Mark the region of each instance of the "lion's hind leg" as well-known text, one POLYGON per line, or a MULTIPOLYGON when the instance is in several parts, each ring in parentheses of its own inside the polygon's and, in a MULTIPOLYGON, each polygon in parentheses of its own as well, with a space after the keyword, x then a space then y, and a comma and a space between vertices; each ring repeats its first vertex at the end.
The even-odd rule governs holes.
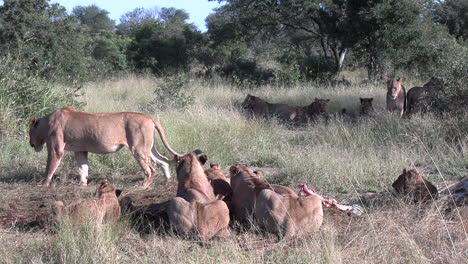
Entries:
POLYGON ((145 175, 145 179, 144 183, 143 188, 148 188, 150 184, 151 184, 154 177, 155 171, 155 170, 152 166, 150 158, 145 155, 140 155, 142 154, 137 152, 133 154, 135 158, 138 162, 140 166, 143 170, 145 175))
POLYGON ((151 153, 151 158, 153 161, 154 162, 160 166, 163 171, 166 180, 167 182, 170 178, 170 168, 167 157, 163 156, 162 154, 157 151, 155 147, 153 147, 151 153))

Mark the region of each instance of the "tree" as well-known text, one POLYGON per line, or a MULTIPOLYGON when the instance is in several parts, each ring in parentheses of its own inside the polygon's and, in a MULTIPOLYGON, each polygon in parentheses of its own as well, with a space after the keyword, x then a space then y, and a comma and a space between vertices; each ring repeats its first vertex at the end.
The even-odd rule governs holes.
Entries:
POLYGON ((421 15, 422 11, 421 7, 417 1, 409 0, 369 0, 365 1, 357 0, 348 0, 347 9, 347 21, 348 29, 347 34, 342 35, 342 41, 346 42, 347 46, 352 48, 354 53, 363 58, 370 79, 374 79, 384 72, 383 65, 387 60, 394 60, 390 57, 397 55, 398 51, 409 47, 412 42, 416 42, 421 38, 422 32, 421 15))
POLYGON ((438 23, 444 24, 448 27, 450 34, 454 35, 458 39, 464 40, 468 40, 468 1, 464 0, 447 0, 438 2, 435 12, 436 17, 435 20, 438 23))
POLYGON ((309 41, 319 41, 324 59, 333 65, 334 72, 337 73, 341 70, 348 48, 345 44, 339 37, 340 33, 346 30, 346 12, 345 14, 346 1, 340 0, 315 0, 311 1, 303 0, 288 0, 290 1, 266 0, 253 1, 247 0, 226 0, 227 5, 222 12, 230 12, 232 17, 236 17, 244 32, 249 31, 254 34, 261 34, 268 36, 289 30, 294 31, 301 32, 307 35, 309 41))
POLYGON ((48 0, 5 0, 4 5, 0 7, 0 50, 2 54, 14 54, 15 57, 22 61, 23 67, 27 68, 33 74, 37 74, 50 79, 64 79, 69 80, 69 75, 79 79, 84 78, 87 74, 85 73, 87 66, 89 55, 85 50, 85 41, 80 29, 77 25, 75 19, 67 15, 65 9, 57 4, 49 5, 48 0))
POLYGON ((78 6, 73 9, 72 13, 77 19, 82 26, 87 28, 91 33, 97 33, 101 31, 113 31, 115 26, 115 22, 109 18, 109 12, 103 9, 102 9, 95 5, 88 6, 78 6))
MULTIPOLYGON (((140 70, 145 69, 150 69, 155 73, 168 70, 186 70, 191 61, 190 53, 196 46, 197 41, 201 39, 201 33, 197 31, 195 26, 186 22, 188 15, 185 11, 181 10, 163 8, 160 13, 157 14, 156 18, 143 18, 139 24, 132 23, 128 32, 132 40, 128 48, 128 56, 135 68, 140 70)), ((133 18, 141 18, 140 14, 146 14, 140 9, 133 18)))

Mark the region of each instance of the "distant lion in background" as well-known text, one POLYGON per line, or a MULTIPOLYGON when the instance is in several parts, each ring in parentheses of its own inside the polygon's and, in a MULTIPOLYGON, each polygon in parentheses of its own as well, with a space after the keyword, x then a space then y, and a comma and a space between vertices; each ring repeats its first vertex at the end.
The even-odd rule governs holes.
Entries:
POLYGON ((402 84, 402 79, 398 78, 400 79, 387 79, 386 82, 387 89, 386 102, 386 107, 388 111, 398 113, 399 117, 403 116, 406 110, 406 91, 403 85, 402 84))

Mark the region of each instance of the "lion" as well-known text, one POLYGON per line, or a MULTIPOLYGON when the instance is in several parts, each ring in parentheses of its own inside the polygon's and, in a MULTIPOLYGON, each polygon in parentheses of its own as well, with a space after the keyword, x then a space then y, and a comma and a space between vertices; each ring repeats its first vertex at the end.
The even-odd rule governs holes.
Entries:
POLYGON ((330 101, 330 99, 323 99, 315 98, 313 102, 309 105, 301 108, 301 110, 305 112, 305 117, 312 121, 316 121, 321 118, 328 119, 329 117, 328 112, 327 114, 326 108, 328 104, 330 101))
POLYGON ((392 186, 398 194, 406 196, 412 199, 413 202, 422 202, 429 201, 438 197, 438 190, 433 184, 428 181, 415 170, 409 170, 403 169, 402 173, 392 185, 392 186))
POLYGON ((207 155, 200 155, 201 151, 197 150, 181 157, 176 156, 176 169, 178 184, 177 197, 169 201, 167 212, 169 219, 171 225, 176 232, 187 235, 197 232, 202 240, 208 240, 215 236, 224 237, 229 235, 228 227, 230 219, 229 214, 229 210, 226 203, 216 199, 213 189, 208 180, 203 167, 207 160, 207 155))
POLYGON ((107 180, 102 180, 98 182, 96 194, 97 192, 97 198, 80 200, 73 202, 66 207, 62 201, 56 201, 52 206, 52 212, 56 221, 60 223, 64 217, 68 217, 73 222, 87 221, 91 219, 96 221, 96 223, 115 223, 121 218, 121 208, 119 204, 118 198, 121 194, 121 190, 115 188, 109 184, 107 180))
POLYGON ((231 180, 231 187, 233 191, 232 200, 232 207, 234 211, 234 214, 239 221, 246 223, 252 218, 255 207, 256 197, 259 191, 263 189, 271 189, 272 187, 263 179, 250 168, 246 166, 242 165, 236 165, 230 167, 229 171, 231 180))
POLYGON ((423 112, 427 110, 431 103, 432 98, 437 97, 432 93, 443 88, 443 81, 433 76, 429 81, 429 82, 425 84, 421 87, 414 87, 410 89, 407 94, 407 114, 412 114, 416 112, 423 112))
POLYGON ((360 96, 360 115, 363 116, 368 116, 374 113, 374 109, 372 104, 373 100, 373 98, 361 98, 360 96))
POLYGON ((243 109, 247 111, 250 117, 259 117, 263 118, 276 117, 283 121, 297 121, 299 113, 298 111, 298 107, 285 104, 276 104, 270 103, 258 97, 248 94, 247 96, 241 105, 243 109))
POLYGON ((216 200, 216 198, 213 189, 206 176, 203 166, 207 160, 207 156, 203 154, 201 156, 201 151, 197 150, 183 156, 176 156, 176 171, 178 183, 177 193, 176 196, 181 197, 190 202, 196 201, 202 203, 208 203, 216 200))
POLYGON ((321 226, 323 219, 323 211, 321 199, 317 196, 300 197, 292 190, 284 186, 279 185, 275 188, 263 179, 261 179, 259 174, 246 166, 240 165, 230 167, 231 183, 233 190, 233 205, 236 217, 241 221, 245 221, 252 219, 268 232, 274 233, 280 237, 294 237, 299 231, 302 233, 311 231, 317 229, 321 226))
POLYGON ((255 219, 258 224, 267 231, 276 234, 279 238, 283 237, 288 238, 295 237, 298 233, 303 234, 319 229, 323 221, 323 211, 321 199, 316 195, 303 197, 299 197, 295 194, 286 194, 282 195, 270 189, 263 189, 257 196, 255 212, 255 219))
POLYGON ((220 165, 214 162, 210 162, 210 168, 205 170, 205 173, 208 180, 213 188, 214 193, 216 197, 216 199, 220 200, 224 200, 225 197, 229 200, 232 193, 232 189, 230 185, 230 181, 223 173, 222 169, 220 165))
POLYGON ((196 201, 190 202, 181 197, 176 197, 169 201, 167 212, 171 226, 176 233, 183 235, 198 235, 200 239, 205 241, 215 237, 224 238, 229 236, 230 232, 228 228, 230 219, 229 214, 229 210, 225 202, 218 200, 208 203, 203 204, 196 201))
POLYGON ((87 185, 88 169, 88 152, 103 154, 113 153, 127 146, 145 173, 144 189, 149 186, 154 178, 155 170, 151 164, 151 160, 158 164, 163 170, 166 180, 170 179, 168 158, 159 153, 154 146, 154 129, 158 132, 165 147, 174 155, 180 156, 168 143, 163 129, 159 121, 143 113, 126 112, 110 113, 93 113, 81 112, 71 107, 63 107, 48 115, 38 119, 34 118, 30 119, 30 145, 39 153, 46 143, 48 154, 46 170, 46 177, 41 186, 49 186, 54 173, 59 165, 65 150, 75 152, 75 158, 79 168, 80 182, 83 186, 87 185))
POLYGON ((398 78, 400 79, 393 80, 395 79, 387 79, 386 82, 387 87, 386 106, 388 111, 392 112, 396 111, 400 117, 404 117, 403 116, 406 110, 406 102, 407 104, 406 96, 406 92, 404 87, 402 84, 402 79, 398 78))

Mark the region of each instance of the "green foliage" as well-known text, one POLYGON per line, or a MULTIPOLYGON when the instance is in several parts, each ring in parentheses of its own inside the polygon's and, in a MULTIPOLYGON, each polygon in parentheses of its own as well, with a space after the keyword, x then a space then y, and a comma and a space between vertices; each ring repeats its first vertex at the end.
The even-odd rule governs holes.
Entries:
POLYGON ((179 109, 183 109, 193 104, 194 102, 194 97, 190 93, 188 86, 189 80, 186 74, 181 73, 170 77, 165 77, 154 91, 155 99, 149 103, 150 108, 153 108, 158 110, 179 109))
POLYGON ((77 6, 73 9, 72 13, 77 19, 81 26, 85 27, 87 31, 93 33, 97 33, 101 31, 113 31, 115 26, 115 22, 109 18, 109 12, 100 8, 94 4, 89 6, 77 6))
POLYGON ((39 117, 49 113, 56 108, 67 105, 71 106, 76 105, 75 94, 77 87, 75 86, 64 87, 63 90, 52 89, 52 84, 39 76, 31 74, 23 65, 21 62, 16 60, 10 56, 0 57, 0 116, 4 117, 8 117, 8 120, 0 120, 5 123, 14 122, 22 122, 23 126, 28 124, 24 121, 34 116, 39 117))
POLYGON ((172 71, 186 70, 191 62, 190 52, 195 47, 201 33, 196 30, 194 26, 185 22, 188 16, 184 11, 172 9, 162 9, 160 15, 165 19, 145 19, 134 27, 130 33, 132 40, 128 48, 128 56, 134 67, 138 70, 150 69, 153 73, 158 73, 172 71))
POLYGON ((3 6, 0 7, 0 17, 2 28, 0 31, 0 49, 3 54, 13 54, 33 75, 37 74, 48 79, 68 81, 87 79, 89 63, 88 53, 85 49, 85 37, 81 34, 81 30, 74 19, 66 14, 65 9, 57 4, 49 5, 47 1, 17 0, 19 1, 5 1, 3 6))
POLYGON ((449 30, 450 34, 454 35, 457 39, 468 41, 468 2, 464 0, 448 0, 444 1, 437 1, 437 7, 435 10, 435 21, 442 24, 446 25, 449 30))

